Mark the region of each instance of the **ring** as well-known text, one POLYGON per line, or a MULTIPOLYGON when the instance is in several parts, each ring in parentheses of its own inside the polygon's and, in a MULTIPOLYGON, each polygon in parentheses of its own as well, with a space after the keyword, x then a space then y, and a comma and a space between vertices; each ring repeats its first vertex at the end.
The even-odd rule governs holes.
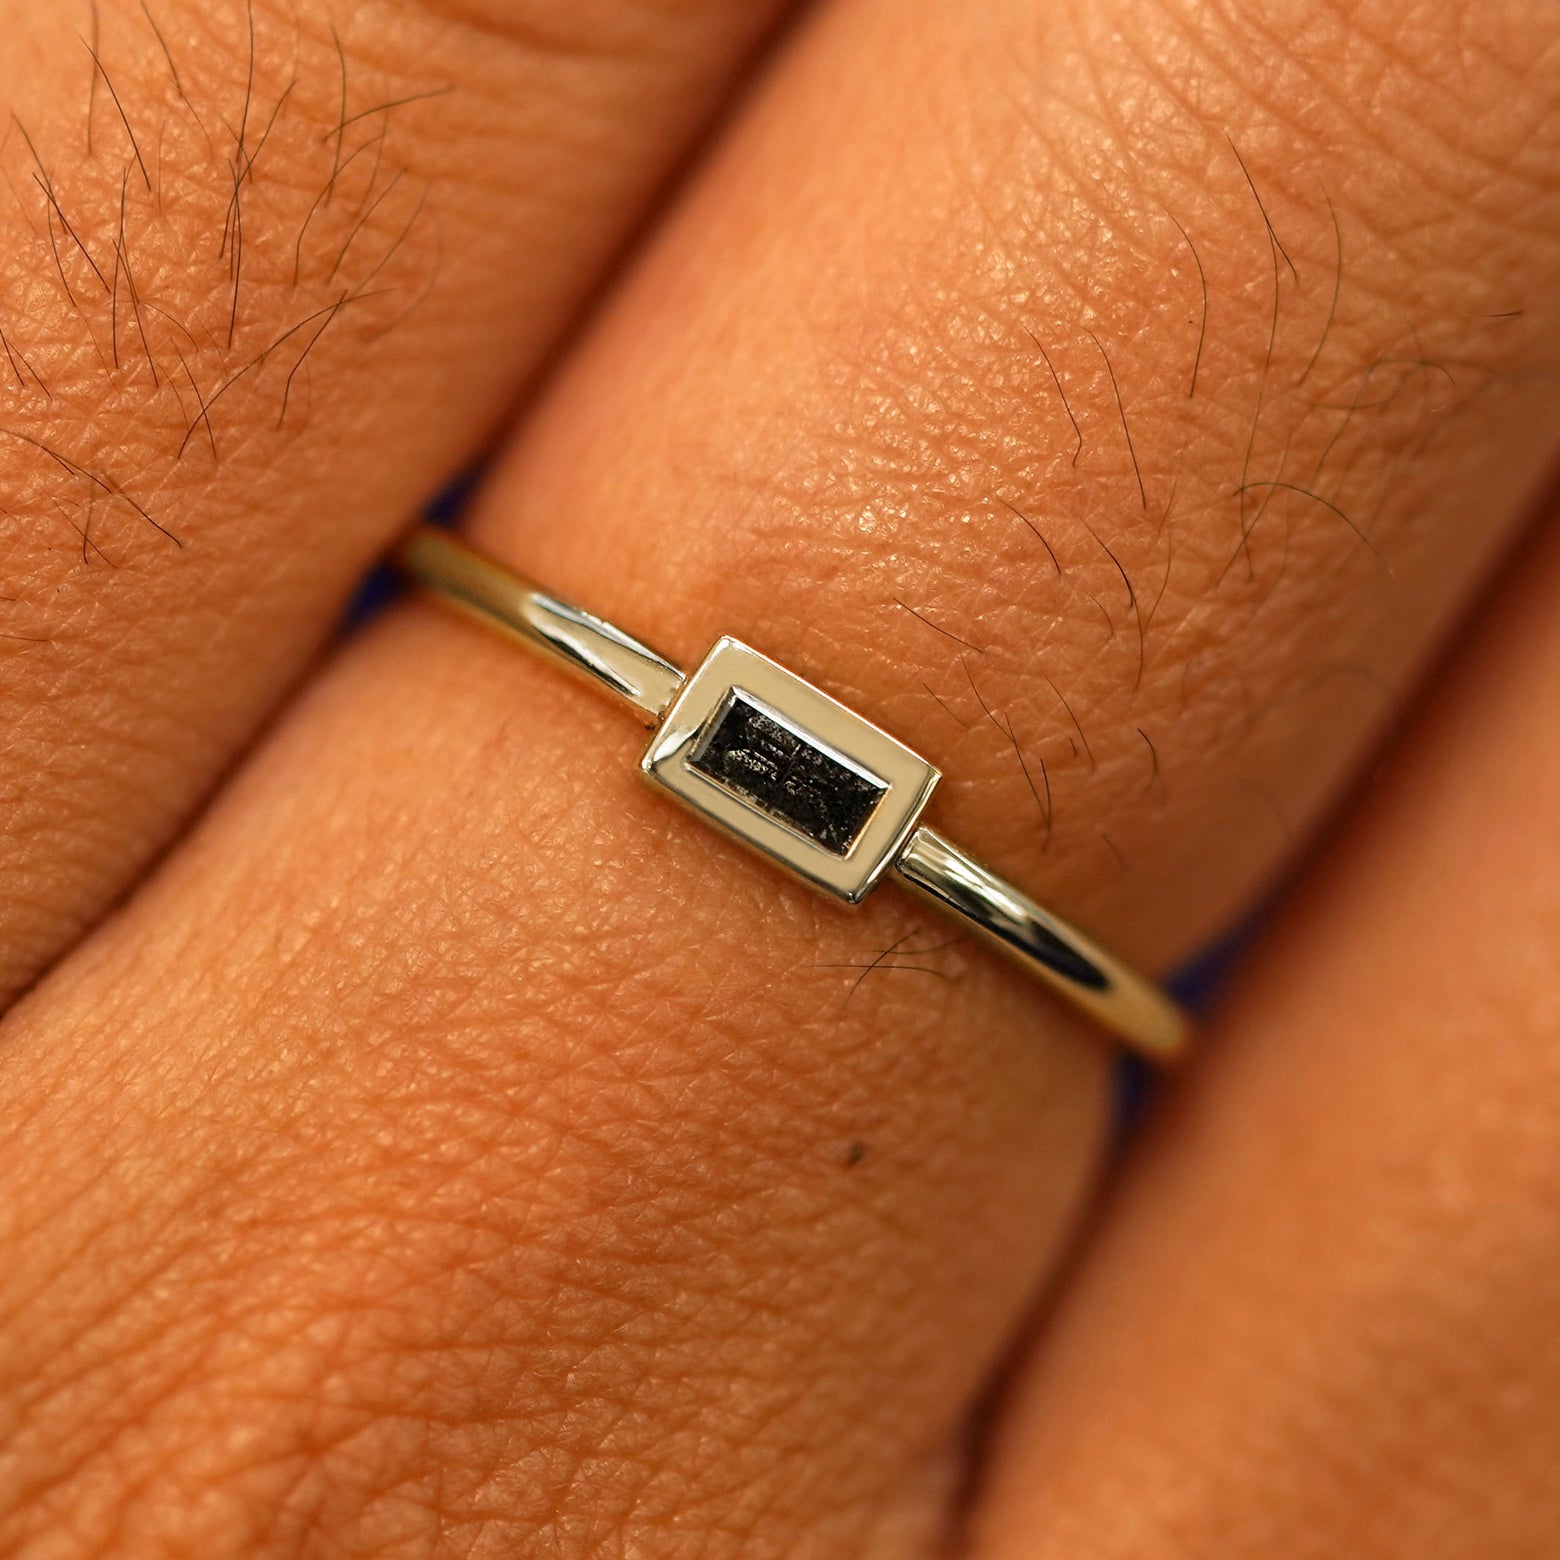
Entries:
POLYGON ((817 889, 856 905, 888 875, 961 922, 1104 1028, 1154 1061, 1175 1060, 1187 1047, 1190 1021, 1165 992, 920 821, 941 772, 904 744, 811 684, 735 638, 723 637, 690 675, 610 624, 551 596, 529 581, 442 531, 421 525, 403 542, 397 557, 404 571, 446 605, 586 677, 649 719, 654 731, 640 766, 645 777, 702 818, 817 889))

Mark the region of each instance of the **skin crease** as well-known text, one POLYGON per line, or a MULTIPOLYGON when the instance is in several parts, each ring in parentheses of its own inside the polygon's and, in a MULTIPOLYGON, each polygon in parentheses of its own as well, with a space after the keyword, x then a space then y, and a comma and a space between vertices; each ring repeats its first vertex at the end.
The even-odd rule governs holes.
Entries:
MULTIPOLYGON (((905 1555, 937 1553, 958 1489, 968 1416, 1073 1230, 1105 1137, 1108 1053, 1016 980, 891 896, 850 918, 775 879, 636 786, 637 732, 554 672, 419 605, 380 625, 316 684, 152 883, 9 1017, 3 1038, 0 1328, 8 1393, 0 1545, 23 1555, 905 1555), (899 967, 862 972, 902 937, 899 967)), ((1288 5, 1262 21, 1159 4, 860 4, 826 8, 766 81, 495 475, 476 525, 506 556, 686 661, 731 627, 884 721, 955 774, 937 820, 1131 953, 1163 967, 1249 901, 1328 805, 1522 513, 1553 449, 1556 24, 1547 6, 1288 5)))
POLYGON ((8 1001, 112 903, 179 824, 319 646, 362 568, 479 444, 540 361, 777 9, 761 2, 602 0, 557 19, 552 5, 510 4, 497 11, 381 0, 350 9, 259 0, 252 7, 104 0, 99 4, 1 4, 0 297, 0 800, 0 1004, 8 1001), (234 166, 244 169, 234 222, 234 166))
POLYGON ((1547 1560, 1559 1542, 1556 1306, 1560 1299, 1560 1129, 1556 1072, 1560 766, 1560 530, 1552 521, 1500 595, 1449 685, 1426 709, 1364 810, 1284 915, 1210 1036, 1210 1062, 1143 1145, 1089 1266, 1014 1395, 971 1552, 983 1556, 1246 1560, 1247 1556, 1547 1560))

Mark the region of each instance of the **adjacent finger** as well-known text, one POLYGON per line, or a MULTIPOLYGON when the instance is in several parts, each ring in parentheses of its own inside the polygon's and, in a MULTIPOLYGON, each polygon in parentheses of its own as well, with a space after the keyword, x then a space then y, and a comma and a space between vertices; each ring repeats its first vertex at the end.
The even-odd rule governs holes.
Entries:
MULTIPOLYGON (((50 1171, 6 1192, 27 1244, 6 1289, 9 1346, 31 1363, 14 1523, 46 1526, 92 1496, 144 1535, 188 1534, 190 1519, 133 1492, 174 1475, 208 1495, 211 1520, 285 1534, 307 1523, 371 1548, 459 1543, 756 1554, 924 1551, 948 1511, 969 1407, 1067 1232, 1104 1136, 1107 1057, 1019 982, 888 894, 854 918, 801 894, 642 792, 632 774, 640 736, 551 670, 423 609, 390 622, 324 682, 155 887, 13 1019, 9 1057, 16 1162, 50 1171), (101 1176, 152 1142, 159 1174, 101 1176)), ((927 4, 905 12, 842 4, 806 36, 550 401, 483 511, 486 536, 546 582, 689 662, 721 631, 737 631, 908 737, 950 773, 937 821, 1128 951, 1162 965, 1254 893, 1326 804, 1511 526, 1554 441, 1544 391, 1554 348, 1556 156, 1548 8, 1425 15, 1396 42, 1326 7, 1281 42, 1230 21, 1191 41, 1162 7, 927 4), (1368 81, 1380 120, 1362 128, 1349 108, 1368 81)))
POLYGON ((178 0, 0 6, 0 176, 0 771, 0 1004, 92 922, 162 844, 312 653, 363 565, 476 447, 547 348, 779 5, 697 0, 657 8, 616 0, 565 15, 551 5, 337 7, 259 0, 245 8, 178 0))
POLYGON ((1344 834, 1261 953, 1220 1021, 1209 1065, 1157 1127, 1009 1412, 978 1525, 978 1556, 1109 1558, 1412 1556, 1420 1560, 1550 1556, 1560 1541, 1557 1301, 1560 1297, 1560 1101, 1556 882, 1560 880, 1560 531, 1552 527, 1497 603, 1475 653, 1427 709, 1362 817, 1344 834))

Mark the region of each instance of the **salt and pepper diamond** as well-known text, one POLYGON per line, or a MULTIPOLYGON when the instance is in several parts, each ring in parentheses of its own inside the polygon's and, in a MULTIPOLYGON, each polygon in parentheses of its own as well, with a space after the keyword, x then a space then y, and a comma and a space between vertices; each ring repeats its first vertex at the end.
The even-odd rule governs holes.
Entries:
POLYGON ((846 855, 887 790, 887 783, 828 750, 742 689, 733 688, 687 759, 690 766, 747 799, 750 803, 836 855, 846 855))

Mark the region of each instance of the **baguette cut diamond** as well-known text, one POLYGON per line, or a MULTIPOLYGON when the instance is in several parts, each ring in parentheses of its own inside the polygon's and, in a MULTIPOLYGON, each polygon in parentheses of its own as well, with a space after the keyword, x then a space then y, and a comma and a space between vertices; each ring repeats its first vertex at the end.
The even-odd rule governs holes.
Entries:
POLYGON ((889 787, 886 782, 835 755, 741 688, 732 688, 689 757, 688 764, 835 855, 846 856, 889 787))

